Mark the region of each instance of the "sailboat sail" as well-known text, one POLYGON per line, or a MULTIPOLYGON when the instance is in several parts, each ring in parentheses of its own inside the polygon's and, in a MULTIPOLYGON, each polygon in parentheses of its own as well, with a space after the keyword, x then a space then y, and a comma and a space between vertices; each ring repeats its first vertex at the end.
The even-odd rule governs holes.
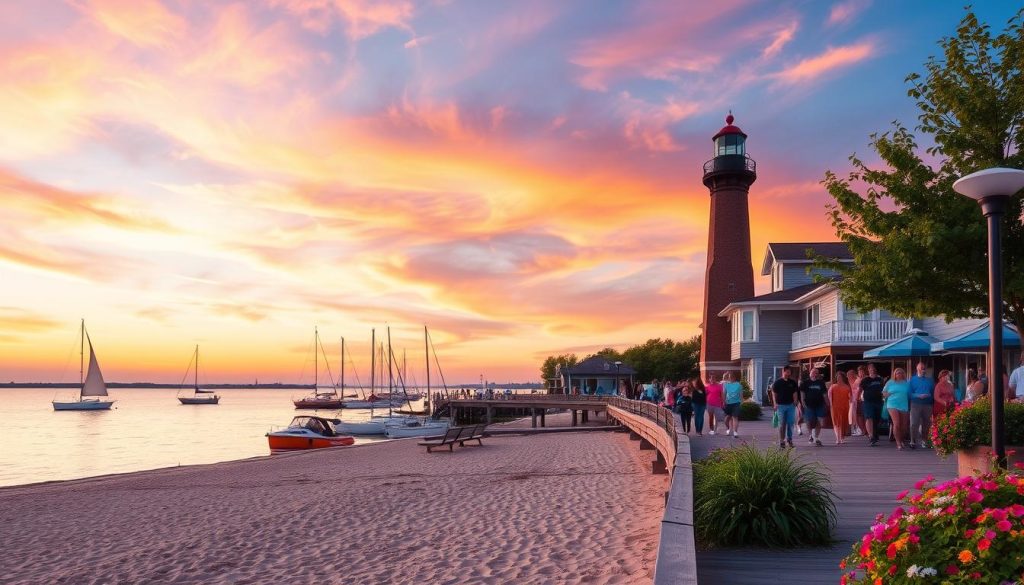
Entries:
POLYGON ((91 342, 87 334, 87 340, 89 341, 90 353, 90 359, 87 374, 81 392, 81 396, 108 396, 107 388, 95 355, 91 342))

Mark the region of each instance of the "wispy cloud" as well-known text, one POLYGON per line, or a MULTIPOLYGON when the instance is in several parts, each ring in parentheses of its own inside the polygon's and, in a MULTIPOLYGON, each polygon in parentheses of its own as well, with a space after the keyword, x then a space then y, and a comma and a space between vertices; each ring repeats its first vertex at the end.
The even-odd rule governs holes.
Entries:
POLYGON ((876 55, 878 50, 876 44, 872 41, 863 41, 856 44, 830 48, 820 55, 804 59, 774 74, 775 78, 786 83, 798 83, 811 81, 833 72, 853 65, 876 55))
POLYGON ((851 22, 870 6, 872 0, 844 0, 833 5, 826 21, 826 26, 839 26, 847 24, 851 22))

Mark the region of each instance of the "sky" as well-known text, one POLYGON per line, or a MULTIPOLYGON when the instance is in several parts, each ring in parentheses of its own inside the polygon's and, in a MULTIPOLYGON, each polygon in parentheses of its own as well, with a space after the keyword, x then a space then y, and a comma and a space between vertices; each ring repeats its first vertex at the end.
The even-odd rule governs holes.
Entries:
MULTIPOLYGON (((346 375, 368 376, 371 328, 381 337, 389 325, 396 354, 407 351, 413 378, 424 380, 422 326, 428 326, 447 381, 536 381, 545 355, 627 347, 655 337, 683 340, 699 332, 710 201, 700 170, 730 109, 759 168, 750 196, 752 259, 757 270, 769 241, 834 241, 825 213, 824 171, 846 172, 853 152, 871 161, 868 136, 899 120, 913 128, 917 113, 904 84, 963 18, 962 2, 817 1, 385 0, 258 0, 231 2, 177 0, 13 0, 0 7, 0 381, 78 381, 78 321, 84 319, 107 380, 179 382, 198 343, 202 357, 201 382, 311 382, 313 329, 317 326, 337 377, 341 336, 351 354, 346 375)), ((1013 2, 988 2, 976 7, 980 18, 999 30, 1013 14, 1013 2)))

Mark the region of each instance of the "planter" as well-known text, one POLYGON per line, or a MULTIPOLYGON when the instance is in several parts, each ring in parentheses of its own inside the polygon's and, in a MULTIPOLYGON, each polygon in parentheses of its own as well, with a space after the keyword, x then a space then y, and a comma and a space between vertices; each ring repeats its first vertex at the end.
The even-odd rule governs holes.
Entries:
MULTIPOLYGON (((972 476, 992 471, 991 446, 983 445, 957 451, 958 467, 958 473, 959 477, 972 476)), ((1006 450, 1008 454, 1008 465, 1012 470, 1014 463, 1024 462, 1024 447, 1018 446, 1007 446, 1006 450)))

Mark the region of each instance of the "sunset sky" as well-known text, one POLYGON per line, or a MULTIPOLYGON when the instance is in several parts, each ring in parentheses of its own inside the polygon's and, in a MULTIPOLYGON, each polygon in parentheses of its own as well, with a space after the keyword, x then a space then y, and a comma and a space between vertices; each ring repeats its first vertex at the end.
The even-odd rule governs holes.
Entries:
MULTIPOLYGON (((750 196, 754 264, 759 265, 766 242, 834 239, 824 215, 825 193, 819 183, 826 169, 844 172, 854 151, 871 160, 867 136, 897 120, 915 126, 915 109, 904 84, 964 15, 960 2, 551 1, 264 0, 229 3, 188 0, 25 0, 0 3, 0 381, 78 381, 78 319, 85 318, 107 380, 178 382, 197 342, 202 346, 205 381, 311 381, 312 329, 318 325, 337 372, 339 336, 346 336, 360 376, 367 377, 370 330, 391 324, 394 344, 422 363, 422 325, 429 325, 448 381, 535 381, 544 355, 632 345, 653 337, 686 338, 699 332, 709 194, 701 182, 701 164, 712 156, 711 138, 732 108, 760 172, 750 196)), ((978 5, 979 17, 1001 30, 1015 3, 985 2, 978 5)))

